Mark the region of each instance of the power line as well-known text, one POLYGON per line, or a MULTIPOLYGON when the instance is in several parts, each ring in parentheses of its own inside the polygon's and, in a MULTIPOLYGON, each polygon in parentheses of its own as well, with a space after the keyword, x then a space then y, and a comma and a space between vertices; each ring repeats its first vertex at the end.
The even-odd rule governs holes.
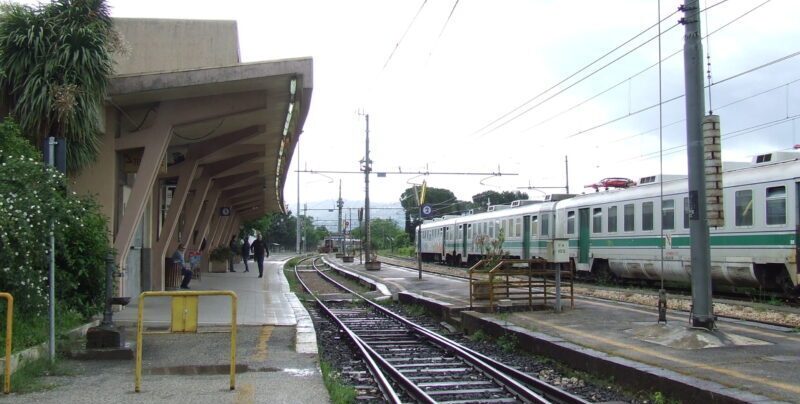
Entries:
MULTIPOLYGON (((659 24, 653 24, 642 31, 588 64, 545 90, 539 93, 530 99, 475 131, 471 135, 476 135, 491 127, 496 123, 516 112, 545 94, 549 92, 577 75, 628 44, 652 29, 659 24)), ((520 114, 499 126, 492 129, 483 135, 487 134, 501 127, 520 116, 520 114)), ((660 21, 663 21, 680 11, 675 11, 660 21)), ((598 69, 590 75, 585 78, 587 78, 599 71, 598 69)), ((522 114, 527 113, 526 109, 522 114)), ((634 49, 638 49, 641 45, 634 49)), ((631 52, 627 52, 624 56, 631 52)), ((653 40, 651 39, 644 43, 653 40)))
POLYGON ((382 71, 386 69, 396 51, 413 25, 419 15, 427 2, 427 0, 423 0, 423 1, 419 8, 417 12, 412 19, 408 26, 395 46, 386 61, 382 69, 382 71))
MULTIPOLYGON (((681 48, 664 58, 660 58, 658 62, 654 63, 638 72, 623 79, 617 83, 594 95, 533 125, 522 130, 523 133, 540 126, 556 118, 576 109, 590 101, 599 97, 641 75, 653 68, 677 55, 683 53, 681 48)), ((767 0, 762 3, 749 10, 709 33, 703 38, 707 40, 712 35, 726 28, 735 22, 748 15, 772 0, 767 0)), ((724 2, 719 2, 712 6, 705 9, 706 11, 724 2)), ((721 82, 709 83, 708 87, 722 83, 721 82)), ((666 32, 676 27, 672 25, 666 32)), ((548 100, 552 98, 551 96, 548 100)))

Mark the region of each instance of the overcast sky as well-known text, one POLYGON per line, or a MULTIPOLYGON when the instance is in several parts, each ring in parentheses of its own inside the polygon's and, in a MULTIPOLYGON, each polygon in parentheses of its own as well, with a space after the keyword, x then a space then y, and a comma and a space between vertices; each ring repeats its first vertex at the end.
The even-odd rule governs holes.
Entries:
MULTIPOLYGON (((571 192, 585 192, 584 185, 612 176, 635 178, 659 173, 659 144, 663 142, 665 174, 686 174, 683 69, 683 26, 678 24, 680 0, 661 0, 662 100, 681 97, 662 106, 663 138, 659 137, 659 82, 657 30, 648 28, 658 23, 659 13, 656 0, 502 0, 418 0, 294 0, 288 1, 108 0, 114 17, 133 17, 237 20, 242 62, 310 56, 314 57, 314 89, 309 113, 285 188, 286 201, 296 209, 298 160, 302 169, 358 171, 364 152, 365 119, 360 113, 370 114, 370 149, 375 171, 489 172, 518 173, 514 176, 427 176, 428 186, 451 189, 463 201, 484 190, 513 190, 528 186, 563 186, 565 182, 564 156, 569 158, 569 184, 571 192), (628 44, 592 66, 588 64, 630 40, 628 44), (495 121, 518 107, 523 107, 505 118, 495 121)), ((796 0, 701 0, 703 34, 714 33, 702 43, 711 63, 712 83, 709 106, 722 118, 724 160, 744 160, 757 153, 790 149, 799 142, 796 116, 800 111, 800 57, 792 57, 800 45, 800 3, 796 0)), ((336 198, 340 178, 345 199, 364 199, 364 175, 300 174, 300 200, 318 209, 312 202, 336 198)), ((425 178, 391 174, 386 178, 370 178, 372 201, 396 201, 409 183, 419 183, 425 178)), ((558 190, 523 190, 533 197, 558 190)))

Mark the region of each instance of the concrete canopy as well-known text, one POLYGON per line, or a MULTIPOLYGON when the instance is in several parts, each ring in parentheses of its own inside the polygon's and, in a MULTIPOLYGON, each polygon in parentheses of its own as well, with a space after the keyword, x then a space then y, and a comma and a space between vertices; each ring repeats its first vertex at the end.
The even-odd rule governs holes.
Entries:
MULTIPOLYGON (((192 251, 200 250, 207 240, 211 249, 219 245, 245 221, 270 213, 285 213, 283 189, 291 158, 307 115, 312 91, 312 58, 300 58, 224 66, 118 75, 111 80, 107 100, 113 115, 110 120, 114 124, 107 128, 113 138, 113 149, 121 155, 122 181, 127 189, 121 200, 121 215, 117 215, 114 245, 117 252, 117 263, 126 270, 133 264, 126 258, 135 246, 136 234, 148 205, 162 213, 151 216, 153 223, 150 239, 149 275, 143 273, 141 289, 165 289, 165 259, 181 242, 192 251), (175 188, 168 197, 163 194, 166 182, 175 188)), ((208 271, 208 259, 204 257, 203 266, 208 271)))
MULTIPOLYGON (((256 162, 260 168, 259 175, 265 177, 260 203, 253 206, 247 216, 255 217, 268 213, 285 212, 282 191, 292 154, 307 115, 312 91, 312 58, 301 58, 204 69, 118 76, 112 79, 108 94, 109 101, 119 110, 121 130, 131 136, 151 125, 159 111, 159 106, 167 102, 186 102, 187 108, 205 104, 207 113, 193 116, 187 120, 174 122, 166 156, 168 166, 185 157, 190 146, 227 136, 231 139, 225 150, 202 157, 199 162, 200 166, 209 165, 227 159, 233 159, 256 152, 264 153, 260 159, 246 161, 251 165, 256 162), (259 132, 254 135, 241 135, 249 129, 259 132)), ((138 142, 119 139, 117 150, 141 146, 138 142)))

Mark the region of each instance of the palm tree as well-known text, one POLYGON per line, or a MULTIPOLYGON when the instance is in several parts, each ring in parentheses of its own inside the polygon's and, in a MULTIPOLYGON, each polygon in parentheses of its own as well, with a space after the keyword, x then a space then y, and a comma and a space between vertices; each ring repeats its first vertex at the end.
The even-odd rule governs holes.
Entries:
POLYGON ((99 153, 100 115, 103 111, 102 104, 109 78, 113 71, 112 53, 119 42, 105 0, 54 0, 49 3, 32 6, 13 4, 0 4, 0 88, 4 94, 12 116, 17 120, 26 136, 37 144, 42 144, 43 139, 50 136, 63 137, 68 140, 67 169, 74 174, 94 161, 99 153))

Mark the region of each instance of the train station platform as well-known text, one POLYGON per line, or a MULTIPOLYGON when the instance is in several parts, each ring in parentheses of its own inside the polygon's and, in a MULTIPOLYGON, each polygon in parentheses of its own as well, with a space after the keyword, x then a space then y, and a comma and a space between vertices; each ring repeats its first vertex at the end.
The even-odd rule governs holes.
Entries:
POLYGON ((401 301, 425 305, 429 312, 468 331, 482 330, 490 335, 514 334, 518 342, 518 347, 531 353, 551 357, 575 369, 586 371, 625 386, 632 391, 658 392, 686 403, 759 403, 800 402, 800 333, 795 329, 744 321, 719 319, 716 332, 691 329, 688 312, 668 311, 667 324, 658 324, 657 308, 577 296, 573 308, 564 300, 562 312, 556 313, 552 305, 529 310, 526 306, 513 308, 501 314, 490 314, 486 303, 478 301, 470 309, 468 280, 450 276, 438 276, 424 271, 420 280, 418 271, 383 264, 380 271, 367 271, 359 263, 348 264, 330 256, 325 259, 335 268, 384 285, 401 301))
MULTIPOLYGON (((243 403, 301 403, 325 404, 330 402, 319 368, 315 332, 308 313, 290 289, 282 268, 289 256, 272 255, 264 264, 264 277, 259 279, 256 265, 250 264, 250 272, 245 273, 243 264, 236 264, 236 273, 203 273, 200 280, 193 280, 190 285, 191 290, 232 290, 238 297, 237 312, 236 389, 229 390, 230 338, 229 333, 143 335, 142 368, 141 392, 134 392, 135 360, 64 360, 64 366, 70 369, 70 376, 48 377, 45 382, 56 384, 51 390, 25 394, 0 395, 0 403, 184 403, 190 404, 243 403)), ((200 296, 197 327, 201 331, 224 331, 230 327, 231 309, 229 296, 200 296)), ((145 331, 165 331, 169 329, 171 308, 170 297, 146 297, 143 316, 145 331)), ((125 328, 126 341, 133 348, 136 342, 137 301, 133 299, 125 310, 114 314, 114 323, 125 328)))

